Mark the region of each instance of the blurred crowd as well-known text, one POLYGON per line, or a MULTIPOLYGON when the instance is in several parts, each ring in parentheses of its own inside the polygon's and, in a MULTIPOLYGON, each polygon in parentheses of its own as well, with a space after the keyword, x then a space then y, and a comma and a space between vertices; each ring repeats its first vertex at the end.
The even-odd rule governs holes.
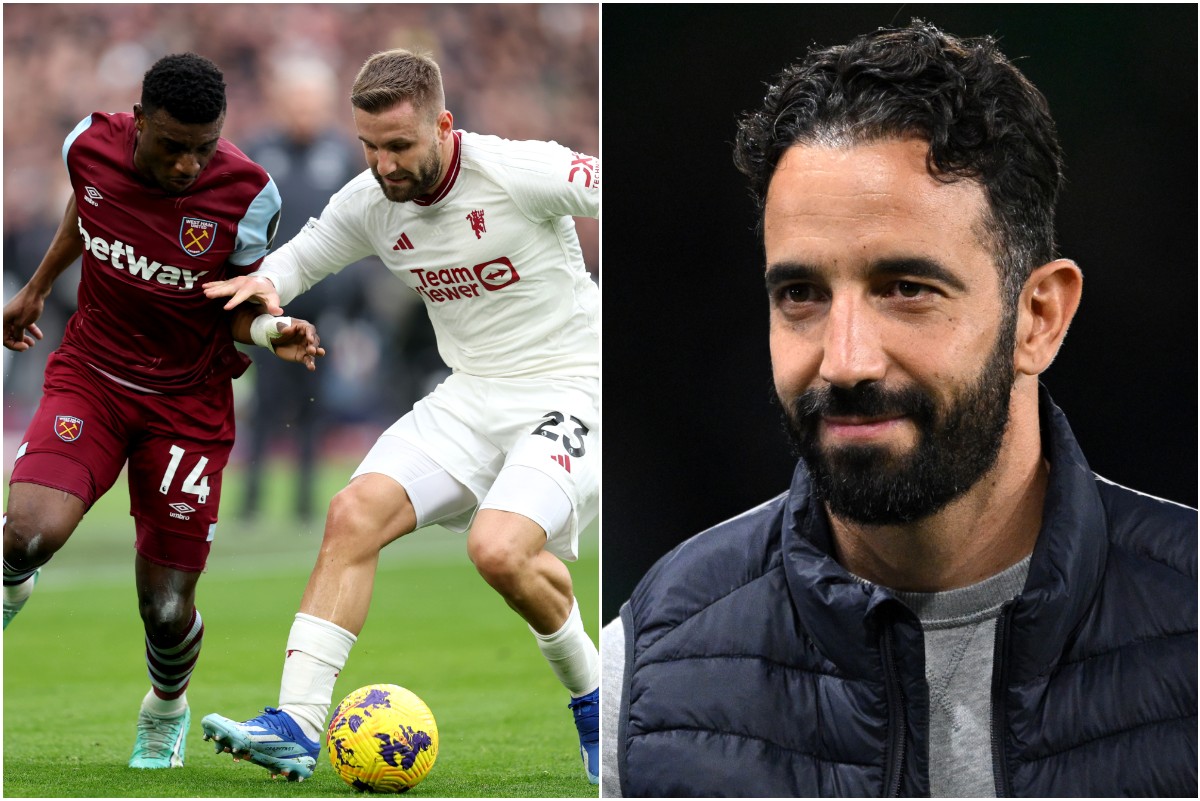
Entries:
MULTIPOLYGON (((596 4, 355 4, 5 4, 3 11, 4 107, 4 298, 9 299, 32 274, 60 222, 70 190, 60 153, 64 136, 92 111, 129 111, 139 95, 142 75, 157 58, 191 50, 211 58, 225 73, 229 106, 223 134, 270 171, 281 191, 284 209, 276 244, 286 242, 310 216, 318 216, 329 196, 365 166, 354 132, 347 95, 355 73, 370 54, 397 46, 430 53, 442 67, 447 102, 457 128, 515 139, 550 139, 591 155, 599 152, 599 18, 596 4)), ((379 430, 405 411, 444 375, 420 301, 373 259, 330 278, 288 307, 288 313, 316 321, 331 354, 313 376, 263 358, 238 385, 240 436, 234 460, 256 461, 280 449, 298 457, 303 474, 347 425, 379 430)), ((27 354, 4 353, 4 432, 20 434, 37 404, 46 355, 56 347, 75 302, 78 264, 58 281, 40 325, 47 338, 27 354)), ((589 270, 599 279, 598 223, 576 221, 589 270)), ((310 515, 303 488, 297 497, 297 514, 310 515)), ((253 514, 258 489, 252 486, 244 514, 253 514)), ((5 468, 13 457, 6 446, 5 468)))

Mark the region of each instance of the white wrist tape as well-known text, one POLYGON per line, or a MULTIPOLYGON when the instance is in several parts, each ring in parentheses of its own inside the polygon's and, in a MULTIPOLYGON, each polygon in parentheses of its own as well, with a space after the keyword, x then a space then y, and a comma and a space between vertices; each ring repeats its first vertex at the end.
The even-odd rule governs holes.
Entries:
POLYGON ((277 339, 280 335, 277 323, 283 323, 285 328, 291 325, 292 319, 286 315, 277 317, 269 314, 261 314, 253 320, 250 330, 251 339, 257 345, 267 348, 274 349, 272 340, 277 339))

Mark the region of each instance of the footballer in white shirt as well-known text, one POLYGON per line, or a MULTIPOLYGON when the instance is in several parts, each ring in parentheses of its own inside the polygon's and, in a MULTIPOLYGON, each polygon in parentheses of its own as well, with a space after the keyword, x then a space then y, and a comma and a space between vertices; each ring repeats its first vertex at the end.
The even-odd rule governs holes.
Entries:
MULTIPOLYGON (((368 168, 332 197, 322 214, 267 259, 256 274, 204 285, 209 298, 225 297, 227 310, 247 300, 262 303, 271 315, 315 283, 368 255, 376 255, 425 302, 442 357, 453 374, 380 436, 347 485, 331 502, 321 549, 290 632, 278 707, 242 723, 214 714, 203 719, 204 734, 232 753, 295 780, 311 776, 335 682, 366 619, 380 548, 417 528, 436 523, 467 534, 467 552, 479 573, 527 623, 551 668, 569 693, 588 780, 598 782, 599 659, 596 647, 585 631, 564 560, 575 560, 579 531, 597 517, 599 475, 599 290, 586 271, 572 216, 598 217, 601 175, 598 159, 551 142, 513 141, 456 130, 445 106, 440 71, 433 59, 395 49, 368 58, 355 82, 350 100, 368 168)), ((259 330, 276 328, 268 316, 259 330)))

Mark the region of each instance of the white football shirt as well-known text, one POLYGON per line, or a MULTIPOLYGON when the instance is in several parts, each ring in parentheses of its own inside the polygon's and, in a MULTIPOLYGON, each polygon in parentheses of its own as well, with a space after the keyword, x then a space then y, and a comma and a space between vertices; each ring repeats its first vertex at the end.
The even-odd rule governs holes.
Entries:
POLYGON ((455 153, 445 178, 433 195, 404 203, 388 201, 369 169, 356 177, 331 198, 319 219, 312 219, 295 238, 268 256, 258 274, 273 280, 283 306, 323 278, 368 255, 375 255, 423 299, 434 328, 441 357, 453 371, 486 377, 599 376, 599 290, 586 271, 572 216, 599 216, 599 161, 551 142, 509 140, 455 130, 455 153))

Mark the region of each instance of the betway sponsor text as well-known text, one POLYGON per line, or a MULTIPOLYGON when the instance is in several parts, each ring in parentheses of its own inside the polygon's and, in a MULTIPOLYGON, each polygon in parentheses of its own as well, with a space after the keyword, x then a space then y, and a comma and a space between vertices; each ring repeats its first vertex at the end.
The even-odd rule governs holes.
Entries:
POLYGON ((82 220, 78 218, 78 229, 82 237, 85 251, 90 251, 97 261, 110 263, 115 269, 128 271, 131 276, 139 278, 148 282, 153 281, 163 286, 176 287, 186 291, 195 288, 199 279, 209 271, 194 271, 148 259, 144 256, 138 256, 132 244, 124 243, 118 240, 110 242, 100 237, 91 237, 82 224, 82 220))

